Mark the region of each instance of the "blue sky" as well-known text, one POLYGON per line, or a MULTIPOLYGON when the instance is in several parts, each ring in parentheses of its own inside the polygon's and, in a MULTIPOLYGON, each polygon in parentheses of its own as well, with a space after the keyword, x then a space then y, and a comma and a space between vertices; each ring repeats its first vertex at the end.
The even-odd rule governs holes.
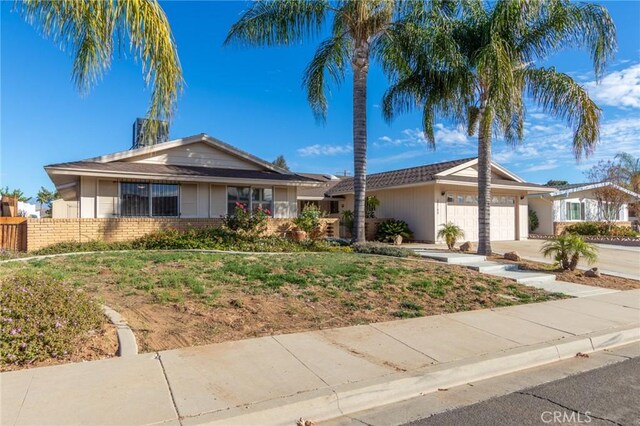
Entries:
MULTIPOLYGON (((162 2, 174 32, 186 82, 171 129, 171 137, 176 138, 204 132, 268 160, 282 153, 296 171, 334 173, 352 170, 351 134, 351 93, 350 74, 342 86, 332 88, 329 98, 329 114, 325 125, 318 124, 312 114, 301 86, 301 75, 319 40, 288 48, 261 48, 221 47, 230 26, 249 2, 162 2)), ((140 67, 127 52, 116 58, 101 82, 86 96, 79 96, 70 79, 72 58, 38 33, 11 10, 13 2, 0 2, 1 20, 0 63, 0 185, 19 188, 34 196, 40 186, 53 187, 42 167, 47 164, 77 160, 127 149, 131 143, 131 126, 135 118, 144 115, 149 102, 149 91, 145 88, 140 67)), ((640 1, 606 1, 606 5, 613 17, 618 30, 619 50, 600 86, 595 85, 587 53, 562 50, 543 65, 553 65, 582 82, 603 110, 601 143, 593 157, 577 164, 570 150, 571 132, 567 127, 530 105, 528 110, 525 143, 514 149, 499 141, 494 142, 494 159, 531 182, 544 182, 551 178, 582 182, 584 170, 598 160, 611 158, 621 150, 640 157, 640 1)), ((421 128, 419 112, 402 116, 389 125, 382 119, 378 103, 389 83, 375 64, 369 76, 369 173, 476 155, 476 141, 450 123, 439 121, 437 127, 436 152, 427 149, 421 128)))

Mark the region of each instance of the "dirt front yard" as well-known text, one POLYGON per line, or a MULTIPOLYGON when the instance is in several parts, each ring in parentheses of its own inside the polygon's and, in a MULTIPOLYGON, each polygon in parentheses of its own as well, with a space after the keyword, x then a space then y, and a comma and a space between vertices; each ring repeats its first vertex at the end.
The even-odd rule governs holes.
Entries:
POLYGON ((461 311, 544 301, 565 297, 501 279, 480 274, 465 268, 417 260, 344 253, 306 253, 267 255, 251 255, 144 252, 137 252, 82 255, 7 264, 0 266, 5 277, 14 274, 46 274, 76 286, 121 313, 132 327, 142 351, 153 351, 268 335, 353 325, 461 311))

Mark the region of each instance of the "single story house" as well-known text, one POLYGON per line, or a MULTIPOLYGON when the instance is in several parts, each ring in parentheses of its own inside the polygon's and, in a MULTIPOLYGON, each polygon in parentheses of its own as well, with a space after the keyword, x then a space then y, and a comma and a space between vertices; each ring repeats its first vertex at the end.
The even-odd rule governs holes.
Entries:
MULTIPOLYGON (((413 232, 415 240, 427 242, 438 242, 437 234, 442 224, 453 222, 462 228, 465 233, 464 240, 478 241, 478 208, 477 204, 478 184, 477 158, 462 159, 367 175, 367 195, 374 195, 380 200, 380 205, 376 211, 376 216, 382 218, 394 218, 406 221, 413 232)), ((528 209, 527 196, 531 193, 536 193, 554 190, 540 185, 528 183, 510 171, 492 161, 492 185, 491 228, 491 240, 522 240, 528 238, 528 209)), ((353 178, 345 178, 327 191, 327 195, 333 197, 344 197, 338 202, 340 211, 353 209, 353 178)))
MULTIPOLYGON (((536 212, 540 224, 533 232, 537 234, 548 235, 556 235, 562 232, 566 226, 583 221, 605 221, 594 191, 604 187, 609 187, 619 191, 628 197, 629 202, 640 200, 640 195, 617 185, 606 182, 599 183, 587 183, 575 184, 553 187, 551 192, 547 192, 529 195, 529 205, 531 210, 536 212)), ((629 225, 629 213, 628 204, 624 203, 615 214, 615 221, 623 225, 629 225)))
POLYGON ((279 168, 268 162, 205 134, 200 134, 184 138, 136 148, 85 160, 47 165, 45 169, 62 198, 53 202, 52 218, 113 218, 130 217, 193 218, 218 218, 234 211, 237 202, 241 202, 253 209, 260 207, 270 210, 274 218, 295 218, 298 213, 298 191, 302 188, 312 188, 322 186, 323 182, 279 168))
POLYGON ((298 173, 299 175, 322 182, 322 185, 315 187, 303 187, 299 188, 297 193, 298 205, 298 211, 302 211, 305 205, 310 204, 315 205, 329 217, 339 217, 340 210, 339 207, 339 200, 327 196, 326 192, 338 184, 343 177, 339 177, 328 174, 298 173))

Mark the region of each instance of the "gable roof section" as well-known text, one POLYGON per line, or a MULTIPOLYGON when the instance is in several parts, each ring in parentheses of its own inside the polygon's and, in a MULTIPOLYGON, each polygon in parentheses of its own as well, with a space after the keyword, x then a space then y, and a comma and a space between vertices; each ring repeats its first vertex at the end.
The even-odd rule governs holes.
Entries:
POLYGON ((325 184, 315 187, 299 187, 297 193, 297 198, 300 200, 321 200, 325 198, 325 193, 339 183, 343 178, 325 174, 301 173, 297 173, 298 175, 323 182, 325 184))
MULTIPOLYGON (((286 174, 292 174, 292 172, 280 168, 265 160, 259 158, 247 152, 221 141, 204 133, 196 135, 157 144, 152 146, 127 150, 87 159, 81 162, 111 163, 143 156, 147 156, 151 154, 157 154, 163 151, 182 146, 198 143, 205 143, 221 151, 277 173, 286 174)), ((52 167, 57 165, 51 165, 45 167, 52 167)))
POLYGON ((109 162, 79 161, 77 162, 62 163, 44 167, 48 172, 52 169, 61 174, 74 174, 104 176, 122 175, 122 177, 133 179, 151 177, 155 178, 180 180, 185 179, 212 178, 260 180, 287 182, 295 182, 313 184, 320 184, 317 180, 292 173, 285 174, 273 171, 203 167, 199 166, 168 165, 124 162, 119 161, 109 162))
MULTIPOLYGON (((466 158, 456 160, 385 172, 373 174, 367 176, 367 190, 373 190, 432 182, 441 179, 449 181, 468 182, 475 182, 477 179, 454 176, 451 175, 463 169, 477 164, 477 158, 466 158)), ((499 180, 499 184, 524 186, 544 189, 539 185, 525 183, 522 179, 495 163, 492 163, 492 167, 496 168, 509 179, 499 180)), ((328 196, 348 194, 354 192, 353 182, 353 178, 347 178, 342 180, 327 192, 328 196)))
POLYGON ((532 194, 532 196, 537 197, 547 196, 550 197, 562 197, 572 193, 596 189, 608 186, 611 186, 623 192, 637 200, 640 200, 640 194, 634 192, 618 185, 608 182, 598 182, 596 183, 591 183, 571 184, 554 187, 555 191, 547 194, 532 194))

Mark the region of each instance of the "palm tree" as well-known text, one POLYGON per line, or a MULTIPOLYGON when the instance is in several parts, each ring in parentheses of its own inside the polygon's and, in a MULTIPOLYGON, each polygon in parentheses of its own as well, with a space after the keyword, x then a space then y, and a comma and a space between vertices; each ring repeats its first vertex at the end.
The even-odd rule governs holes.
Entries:
POLYGON ((464 231, 457 225, 451 222, 441 225, 442 228, 438 231, 437 238, 445 238, 445 241, 449 250, 453 250, 456 242, 458 239, 464 237, 464 231))
POLYGON ((170 119, 183 81, 181 68, 174 41, 168 21, 162 9, 156 0, 68 1, 52 1, 24 0, 15 2, 15 7, 27 21, 62 48, 71 50, 74 58, 72 70, 72 77, 80 93, 84 94, 99 80, 110 65, 114 53, 127 41, 134 57, 142 62, 143 73, 146 84, 151 86, 152 92, 148 115, 155 120, 148 120, 149 131, 156 132, 159 119, 170 119))
POLYGON ((599 138, 600 110, 583 87, 566 74, 559 72, 554 68, 536 67, 534 63, 544 59, 561 48, 584 48, 590 52, 597 80, 602 76, 606 62, 612 57, 616 47, 615 27, 605 7, 590 3, 573 3, 567 0, 500 0, 488 4, 478 1, 467 2, 461 16, 443 23, 437 39, 427 30, 417 36, 412 54, 399 58, 407 63, 397 82, 384 94, 383 111, 389 121, 397 113, 409 110, 419 105, 423 108, 423 124, 426 136, 434 144, 433 122, 436 114, 466 124, 470 135, 478 134, 478 185, 479 235, 478 254, 490 254, 491 146, 494 135, 501 136, 507 143, 516 144, 524 140, 525 93, 548 113, 565 120, 573 130, 573 151, 576 158, 593 153, 599 138), (438 52, 438 61, 429 61, 438 52))
POLYGON ((558 266, 564 270, 569 270, 574 271, 578 264, 580 258, 584 258, 589 264, 593 264, 597 259, 597 247, 586 242, 581 236, 569 233, 553 237, 555 238, 545 242, 541 249, 542 256, 553 258, 558 266))
MULTIPOLYGON (((278 1, 256 1, 230 29, 225 44, 239 42, 251 45, 290 45, 320 34, 326 21, 330 19, 331 35, 321 43, 304 73, 303 82, 312 111, 321 122, 325 120, 328 106, 325 91, 328 85, 327 77, 339 84, 344 80, 346 70, 349 65, 353 74, 353 141, 354 163, 354 241, 364 241, 367 134, 367 79, 371 58, 376 59, 384 65, 391 63, 387 60, 400 47, 394 45, 395 36, 401 32, 406 24, 426 19, 429 10, 421 0, 347 0, 336 2, 325 0, 282 0, 278 1)), ((435 2, 443 11, 451 8, 449 2, 435 2)))

